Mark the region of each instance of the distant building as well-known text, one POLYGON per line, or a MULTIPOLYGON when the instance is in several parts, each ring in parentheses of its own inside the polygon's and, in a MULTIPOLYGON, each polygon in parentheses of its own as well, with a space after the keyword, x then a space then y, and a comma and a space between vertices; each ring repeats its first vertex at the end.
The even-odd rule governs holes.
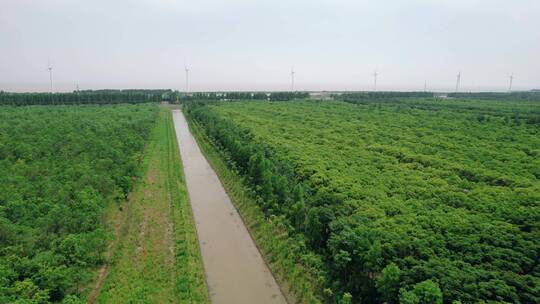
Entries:
POLYGON ((309 92, 309 95, 311 99, 324 100, 331 100, 333 99, 332 94, 333 96, 333 92, 325 91, 320 91, 318 92, 309 92))
POLYGON ((433 94, 435 98, 448 98, 448 97, 447 93, 440 93, 434 92, 433 94))

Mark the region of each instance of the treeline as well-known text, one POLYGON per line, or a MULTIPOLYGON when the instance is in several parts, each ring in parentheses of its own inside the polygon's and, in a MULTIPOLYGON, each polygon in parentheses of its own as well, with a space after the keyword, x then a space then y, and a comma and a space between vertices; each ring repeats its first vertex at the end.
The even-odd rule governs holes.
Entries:
POLYGON ((223 100, 221 101, 232 100, 258 100, 281 101, 286 101, 296 99, 300 99, 309 97, 309 92, 196 92, 187 94, 183 93, 179 93, 179 99, 183 102, 189 101, 212 100, 216 101, 223 100))
POLYGON ((496 100, 519 101, 540 101, 540 91, 517 91, 513 92, 464 92, 448 93, 447 95, 448 97, 457 98, 476 99, 489 100, 496 100))
POLYGON ((385 100, 390 100, 398 98, 411 98, 416 97, 425 98, 434 97, 434 92, 419 92, 421 91, 413 92, 394 92, 390 91, 372 92, 367 91, 365 92, 354 92, 338 94, 333 94, 332 97, 337 100, 340 100, 355 103, 363 103, 364 101, 385 100))
POLYGON ((478 99, 458 98, 398 98, 384 99, 380 98, 368 99, 344 99, 341 101, 379 109, 390 106, 404 112, 418 110, 427 110, 436 113, 445 110, 469 115, 474 114, 474 119, 480 121, 488 121, 494 117, 498 117, 503 118, 506 124, 521 125, 521 124, 540 125, 540 109, 537 102, 533 100, 515 100, 507 98, 500 99, 478 99))
MULTIPOLYGON (((387 100, 392 101, 401 98, 430 98, 438 96, 432 92, 423 92, 419 91, 413 92, 390 92, 353 92, 338 94, 332 94, 332 97, 337 100, 347 101, 353 103, 363 103, 366 101, 376 101, 387 100)), ((540 101, 540 91, 516 91, 514 92, 461 92, 447 93, 446 96, 452 98, 479 100, 520 101, 540 101)))
POLYGON ((69 93, 13 93, 0 91, 0 105, 57 105, 80 104, 108 104, 129 103, 133 104, 137 103, 160 102, 163 100, 171 100, 173 97, 173 92, 170 90, 82 90, 69 93))
POLYGON ((201 125, 232 168, 244 176, 249 187, 259 198, 258 202, 272 224, 288 227, 292 250, 300 250, 307 257, 317 255, 320 259, 300 258, 298 262, 325 261, 317 266, 327 274, 320 278, 327 287, 320 293, 321 301, 332 303, 382 303, 499 303, 536 303, 540 301, 539 242, 538 167, 537 130, 527 125, 507 125, 501 117, 491 115, 487 122, 475 120, 476 114, 442 108, 436 113, 415 108, 401 107, 401 103, 382 105, 360 105, 361 109, 343 103, 327 102, 264 103, 248 102, 211 104, 195 103, 187 105, 187 115, 201 125), (494 151, 492 146, 496 141, 498 149, 494 151))
POLYGON ((112 105, 76 107, 58 106, 21 107, 3 106, 0 110, 0 303, 84 303, 79 294, 94 276, 96 267, 104 262, 103 254, 110 236, 103 225, 103 209, 116 200, 124 200, 131 189, 138 170, 144 147, 156 118, 158 106, 153 105, 112 105))

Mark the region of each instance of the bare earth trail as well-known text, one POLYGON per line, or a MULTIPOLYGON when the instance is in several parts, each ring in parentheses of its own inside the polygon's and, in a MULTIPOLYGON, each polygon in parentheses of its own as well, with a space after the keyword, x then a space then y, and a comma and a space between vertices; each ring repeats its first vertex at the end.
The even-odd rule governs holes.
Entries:
POLYGON ((208 303, 209 299, 191 208, 189 204, 176 143, 176 139, 170 111, 161 107, 156 124, 148 141, 141 164, 141 176, 134 185, 127 201, 122 203, 121 208, 116 204, 112 204, 112 209, 108 211, 108 226, 113 228, 115 238, 106 254, 107 263, 99 270, 95 284, 87 299, 87 303, 208 303))
POLYGON ((287 303, 238 213, 229 198, 216 174, 203 155, 189 129, 183 113, 178 110, 173 110, 173 119, 181 155, 190 199, 195 220, 210 296, 213 303, 249 304, 256 303, 287 303))

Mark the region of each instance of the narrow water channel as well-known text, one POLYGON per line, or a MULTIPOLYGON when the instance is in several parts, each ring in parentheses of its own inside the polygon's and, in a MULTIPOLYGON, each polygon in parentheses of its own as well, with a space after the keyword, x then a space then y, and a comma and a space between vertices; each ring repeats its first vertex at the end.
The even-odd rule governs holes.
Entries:
POLYGON ((178 110, 173 110, 173 118, 190 199, 193 211, 211 299, 213 303, 249 304, 258 303, 286 303, 285 299, 280 290, 274 278, 266 265, 238 213, 232 204, 219 179, 201 152, 189 129, 183 113, 178 110))

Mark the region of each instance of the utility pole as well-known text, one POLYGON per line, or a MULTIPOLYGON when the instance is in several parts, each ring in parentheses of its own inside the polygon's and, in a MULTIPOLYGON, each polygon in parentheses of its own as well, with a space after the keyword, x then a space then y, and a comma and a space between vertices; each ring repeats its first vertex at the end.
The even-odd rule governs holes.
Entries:
POLYGON ((186 66, 185 67, 185 89, 186 95, 189 91, 189 73, 190 69, 186 66))
POLYGON ((48 68, 50 81, 50 92, 52 95, 53 91, 53 68, 49 60, 48 64, 48 68))
POLYGON ((291 74, 290 72, 291 78, 291 91, 294 92, 294 76, 295 74, 294 67, 291 68, 291 74))
POLYGON ((456 77, 456 85, 455 92, 457 93, 459 91, 461 78, 461 72, 459 72, 456 77))

